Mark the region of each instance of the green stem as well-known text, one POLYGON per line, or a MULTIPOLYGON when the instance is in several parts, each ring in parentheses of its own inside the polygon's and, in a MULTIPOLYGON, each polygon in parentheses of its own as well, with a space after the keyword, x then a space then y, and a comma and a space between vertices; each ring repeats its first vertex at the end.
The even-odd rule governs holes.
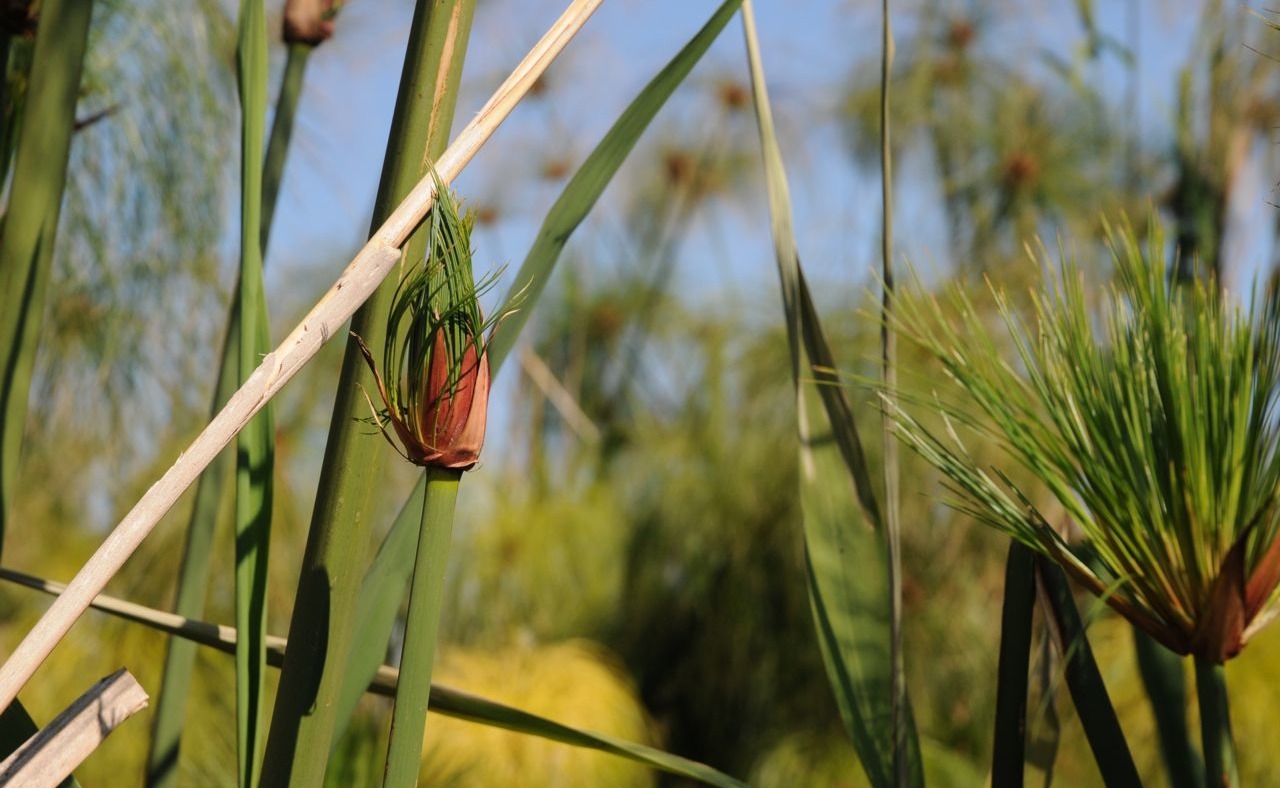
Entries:
POLYGON ((1006 567, 998 673, 995 728, 991 781, 992 788, 1020 788, 1023 784, 1026 744, 1026 716, 1035 596, 1035 554, 1031 549, 1016 541, 1011 544, 1006 567))
POLYGON ((288 55, 277 101, 270 138, 268 142, 263 169, 261 232, 261 250, 265 259, 276 204, 294 124, 298 102, 304 82, 305 69, 314 46, 304 43, 291 43, 288 47, 288 55))
MULTIPOLYGON (((55 245, 55 236, 67 174, 75 107, 82 75, 93 4, 90 0, 45 0, 34 44, 26 102, 21 114, 8 205, 0 233, 0 461, 0 548, 2 552, 9 509, 12 505, 38 337, 55 245)), ((34 723, 16 698, 0 715, 0 759, 33 733, 34 723)), ((8 82, 9 36, 5 35, 4 59, 0 60, 0 82, 8 82)), ((8 169, 8 117, 0 117, 6 132, 0 152, 6 158, 0 171, 8 169)))
POLYGON ((93 5, 90 0, 46 0, 42 5, 33 54, 28 93, 18 135, 12 183, 0 241, 0 551, 13 495, 39 330, 55 244, 55 237, 68 167, 76 101, 79 90, 93 5))
POLYGON ((1224 664, 1196 657, 1195 667, 1205 765, 1205 784, 1210 788, 1238 788, 1240 781, 1229 715, 1228 696, 1224 664))
MULTIPOLYGON (((219 512, 229 489, 226 482, 232 471, 234 454, 229 449, 221 453, 201 476, 196 486, 173 611, 190 619, 203 619, 212 555, 212 543, 219 512)), ((196 644, 180 638, 169 639, 153 724, 145 777, 147 788, 172 788, 177 785, 177 768, 183 723, 196 654, 196 644)), ((264 266, 277 197, 311 46, 291 44, 263 165, 261 239, 264 266)), ((239 318, 241 295, 238 282, 231 299, 211 414, 218 414, 237 388, 240 343, 239 318)))
POLYGON ((1049 603, 1048 618, 1057 631, 1064 655, 1066 683, 1086 737, 1104 782, 1107 786, 1141 786, 1141 780, 1096 662, 1064 571, 1061 567, 1045 556, 1036 556, 1037 572, 1049 603))
MULTIPOLYGON (((908 734, 905 714, 907 702, 902 631, 902 569, 899 507, 900 477, 898 442, 893 434, 892 418, 888 408, 882 415, 882 435, 885 531, 888 567, 890 622, 890 666, 891 678, 890 697, 894 784, 903 788, 911 783, 908 734)), ((882 284, 881 325, 882 375, 885 390, 890 397, 897 387, 896 336, 891 323, 895 282, 893 263, 893 217, 890 100, 890 81, 894 52, 889 0, 882 0, 882 66, 880 90, 880 159, 882 167, 882 284)))
POLYGON ((1183 659, 1134 626, 1133 630, 1135 654, 1140 674, 1156 723, 1161 753, 1172 788, 1191 788, 1204 784, 1204 766, 1193 745, 1186 718, 1189 703, 1186 691, 1183 659))
MULTIPOLYGON (((358 593, 365 568, 372 495, 381 483, 381 469, 390 452, 379 437, 371 435, 361 420, 369 415, 363 392, 376 386, 355 343, 349 340, 344 358, 311 526, 309 530, 289 632, 293 647, 286 653, 263 766, 263 784, 275 787, 322 785, 335 728, 339 697, 346 679, 358 593)), ((447 144, 475 0, 419 0, 416 6, 372 224, 375 229, 426 172, 427 162, 441 155, 447 144)), ((395 281, 389 279, 354 316, 351 329, 373 347, 382 347, 395 281)), ((406 244, 405 259, 419 259, 426 241, 421 227, 406 244)))
POLYGON ((404 641, 387 755, 384 788, 402 788, 416 785, 421 766, 421 757, 445 578, 460 471, 428 468, 425 473, 426 488, 406 620, 404 641))

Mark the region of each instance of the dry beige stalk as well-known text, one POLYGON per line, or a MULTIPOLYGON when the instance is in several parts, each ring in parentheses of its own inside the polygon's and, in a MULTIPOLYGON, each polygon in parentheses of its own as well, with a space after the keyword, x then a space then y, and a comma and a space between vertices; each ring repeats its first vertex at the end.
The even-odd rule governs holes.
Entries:
MULTIPOLYGON (((261 364, 188 448, 121 521, 0 668, 0 708, 7 707, 60 640, 183 493, 247 423, 349 320, 399 261, 400 247, 429 210, 435 197, 434 178, 429 174, 410 192, 298 326, 261 364)), ((442 183, 449 184, 468 163, 603 0, 574 0, 434 165, 442 183)))
POLYGON ((148 695, 128 671, 122 668, 115 673, 99 681, 45 727, 25 742, 0 764, 0 785, 33 788, 54 788, 88 757, 119 724, 148 705, 148 695))

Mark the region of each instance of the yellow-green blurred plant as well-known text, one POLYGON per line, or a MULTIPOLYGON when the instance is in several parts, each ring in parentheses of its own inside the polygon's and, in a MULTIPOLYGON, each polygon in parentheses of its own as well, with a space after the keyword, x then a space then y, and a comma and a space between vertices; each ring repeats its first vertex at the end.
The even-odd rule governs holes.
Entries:
MULTIPOLYGON (((514 644, 503 647, 479 649, 453 648, 444 651, 437 673, 442 682, 459 689, 481 691, 492 698, 584 728, 644 743, 654 740, 644 708, 614 657, 597 644, 586 640, 571 640, 540 646, 514 644)), ((434 786, 483 786, 506 785, 609 786, 613 788, 648 788, 656 784, 652 771, 633 762, 537 738, 443 718, 431 726, 426 735, 421 783, 434 786)))

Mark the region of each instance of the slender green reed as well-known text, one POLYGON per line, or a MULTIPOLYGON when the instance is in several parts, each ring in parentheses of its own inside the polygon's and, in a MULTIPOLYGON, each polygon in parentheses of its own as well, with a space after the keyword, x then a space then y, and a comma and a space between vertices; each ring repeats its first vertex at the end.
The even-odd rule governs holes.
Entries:
POLYGON ((1206 785, 1225 788, 1237 788, 1241 785, 1230 721, 1227 686, 1225 676, 1225 665, 1198 656, 1194 661, 1196 677, 1205 767, 1206 785))
POLYGON ((1036 558, 1036 572, 1048 601, 1048 615, 1063 651, 1065 680, 1083 729, 1105 784, 1109 786, 1130 786, 1138 788, 1142 783, 1092 651, 1065 573, 1059 565, 1039 554, 1036 558))
MULTIPOLYGON (((893 746, 894 784, 902 788, 909 784, 908 737, 905 719, 906 691, 902 628, 902 575, 900 507, 900 468, 897 442, 893 437, 892 418, 886 412, 882 416, 882 451, 884 490, 884 534, 887 548, 890 620, 891 707, 891 731, 893 746)), ((882 0, 882 52, 880 98, 880 151, 882 198, 881 267, 881 333, 882 377, 886 390, 897 389, 897 339, 892 319, 895 279, 893 260, 893 182, 891 124, 891 82, 894 48, 889 0, 882 0)))
MULTIPOLYGON (((236 652, 236 693, 238 784, 242 788, 254 788, 258 785, 262 747, 261 727, 265 673, 266 599, 268 574, 274 449, 272 411, 269 404, 240 431, 236 444, 235 614, 238 636, 236 652)), ((262 0, 240 0, 237 69, 241 114, 241 179, 238 379, 242 383, 256 370, 262 356, 271 350, 262 265, 262 198, 267 76, 266 12, 262 0)))
MULTIPOLYGON (((26 99, 19 119, 7 208, 0 231, 0 555, 4 546, 9 511, 13 504, 35 358, 52 264, 81 80, 93 6, 92 0, 45 0, 40 9, 26 99)), ((34 724, 18 699, 0 713, 0 748, 5 756, 33 733, 34 724)), ((7 80, 8 46, 0 69, 0 81, 7 80)))
POLYGON ((1135 654, 1141 679, 1152 708, 1158 734, 1160 750, 1172 788, 1198 788, 1204 785, 1204 764, 1192 741, 1187 719, 1190 703, 1187 691, 1184 670, 1184 660, 1135 627, 1133 629, 1135 654))
POLYGON ((12 505, 36 350, 52 262, 75 118, 75 107, 80 85, 93 5, 92 0, 46 0, 41 6, 26 101, 20 120, 12 178, 0 245, 0 548, 2 552, 8 511, 12 505))
POLYGON ((1015 541, 1010 546, 1006 567, 997 682, 997 692, 991 779, 992 788, 1019 788, 1023 785, 1027 732, 1026 715, 1033 627, 1033 615, 1036 597, 1035 578, 1035 552, 1015 541))
POLYGON ((405 642, 401 662, 400 679, 397 688, 383 785, 389 788, 402 788, 416 785, 422 762, 422 750, 436 642, 457 491, 462 471, 428 467, 424 472, 426 485, 415 564, 409 595, 409 611, 405 624, 405 642))
MULTIPOLYGON (((230 489, 226 484, 235 457, 229 449, 217 457, 197 482, 193 505, 186 529, 186 537, 173 610, 186 618, 199 619, 203 614, 212 559, 213 537, 220 509, 230 489)), ((169 638, 153 722, 144 783, 151 788, 172 788, 177 785, 177 769, 183 724, 195 656, 195 643, 179 638, 169 638)), ((273 216, 305 72, 312 44, 290 44, 263 168, 261 235, 264 271, 273 216)), ((241 295, 238 281, 230 304, 211 413, 217 414, 237 388, 239 376, 239 315, 241 295)))
POLYGON ((923 785, 923 770, 908 698, 903 701, 901 738, 892 728, 894 691, 890 586, 885 526, 872 475, 846 393, 837 383, 837 367, 800 266, 786 175, 774 127, 750 2, 743 2, 743 20, 764 166, 776 260, 781 284, 796 400, 800 461, 800 487, 811 603, 820 647, 841 716, 872 786, 923 785))

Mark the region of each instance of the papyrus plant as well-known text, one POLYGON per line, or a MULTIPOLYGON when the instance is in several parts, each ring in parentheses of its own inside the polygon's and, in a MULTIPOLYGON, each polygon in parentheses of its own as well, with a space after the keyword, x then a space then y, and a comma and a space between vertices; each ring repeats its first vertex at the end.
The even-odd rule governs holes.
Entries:
POLYGON ((1280 522, 1280 428, 1276 411, 1280 393, 1280 321, 1273 299, 1262 309, 1239 305, 1210 281, 1172 287, 1166 278, 1164 234, 1154 225, 1143 247, 1130 230, 1108 232, 1117 281, 1092 305, 1080 270, 1069 262, 1032 297, 1032 320, 1019 318, 1001 293, 995 298, 1017 358, 1006 359, 977 309, 961 294, 947 308, 935 298, 904 299, 899 327, 938 360, 964 396, 960 401, 937 398, 947 422, 944 429, 933 429, 904 409, 894 409, 899 435, 942 472, 961 497, 956 506, 1058 561, 1075 580, 1105 599, 1112 608, 1173 651, 1220 663, 1237 654, 1248 640, 1275 615, 1280 558, 1276 537, 1280 522), (959 423, 975 428, 1051 492, 1081 532, 1097 560, 1086 563, 1032 503, 1034 492, 1021 490, 1004 470, 980 465, 953 428, 959 423))

